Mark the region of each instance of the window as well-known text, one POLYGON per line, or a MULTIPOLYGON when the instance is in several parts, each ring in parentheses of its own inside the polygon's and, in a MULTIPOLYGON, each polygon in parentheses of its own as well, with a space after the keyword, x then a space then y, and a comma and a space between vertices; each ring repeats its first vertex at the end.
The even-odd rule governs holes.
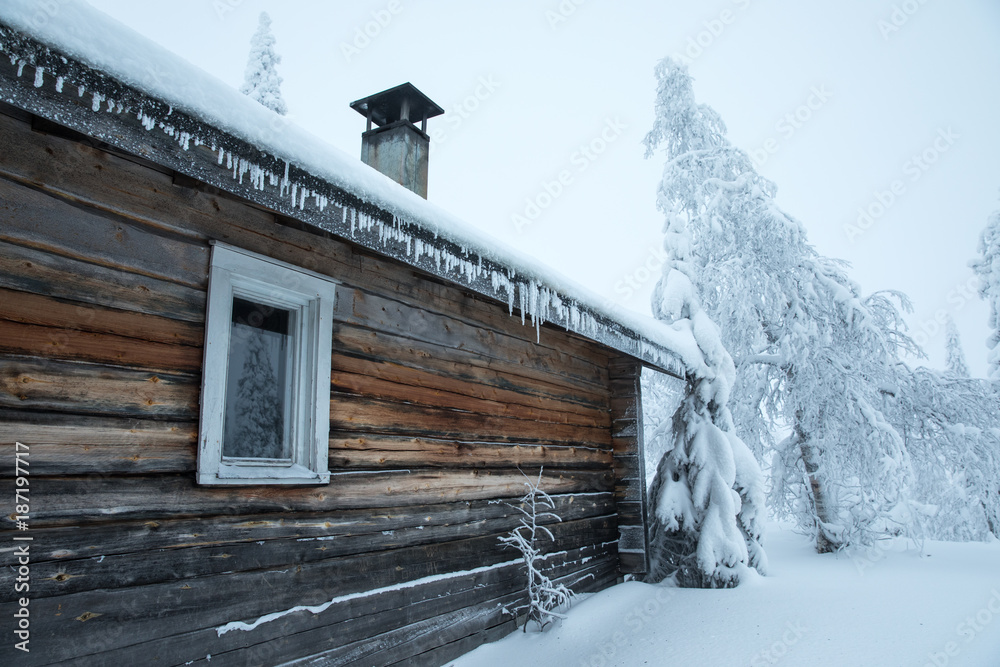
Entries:
POLYGON ((335 294, 335 281, 290 265, 216 242, 212 249, 208 299, 198 458, 198 483, 206 485, 249 484, 323 484, 329 482, 328 461, 332 319, 335 294))

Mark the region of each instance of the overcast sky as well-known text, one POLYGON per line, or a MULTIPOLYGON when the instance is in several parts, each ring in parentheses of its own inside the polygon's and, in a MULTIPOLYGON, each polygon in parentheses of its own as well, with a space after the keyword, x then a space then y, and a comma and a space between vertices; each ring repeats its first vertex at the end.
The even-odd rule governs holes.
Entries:
POLYGON ((949 313, 959 325, 969 364, 975 376, 985 376, 987 308, 973 293, 975 282, 968 266, 989 213, 1000 208, 1000 10, 998 0, 844 0, 820 3, 785 0, 715 0, 708 2, 561 0, 393 0, 377 1, 175 0, 167 5, 126 0, 89 0, 92 4, 237 88, 241 84, 250 40, 262 9, 271 14, 290 119, 351 155, 359 155, 364 119, 348 107, 349 102, 409 80, 446 110, 446 115, 429 121, 433 142, 428 199, 603 295, 645 314, 660 262, 662 216, 654 205, 663 156, 644 159, 641 141, 653 122, 654 64, 668 54, 688 57, 698 99, 714 107, 728 124, 730 141, 756 155, 760 171, 778 184, 778 204, 804 223, 819 253, 848 260, 864 292, 895 288, 911 296, 916 310, 908 321, 936 368, 943 365, 944 336, 934 318, 949 313))

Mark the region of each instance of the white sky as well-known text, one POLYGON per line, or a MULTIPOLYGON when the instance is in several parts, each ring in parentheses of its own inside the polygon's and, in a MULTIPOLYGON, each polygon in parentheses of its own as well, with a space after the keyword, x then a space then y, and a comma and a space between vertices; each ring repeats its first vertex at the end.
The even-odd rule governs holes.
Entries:
POLYGON ((958 322, 972 374, 985 376, 987 309, 980 300, 966 298, 978 237, 990 212, 1000 208, 1000 2, 992 0, 844 0, 820 3, 786 0, 634 1, 564 0, 351 0, 175 0, 167 5, 129 0, 88 0, 93 5, 238 88, 259 12, 269 11, 282 62, 283 92, 292 120, 347 153, 359 156, 364 119, 348 107, 349 102, 409 80, 446 110, 446 115, 429 121, 429 132, 438 138, 430 158, 429 199, 599 293, 645 314, 657 273, 662 218, 654 204, 663 157, 643 159, 642 139, 653 122, 654 64, 665 55, 689 53, 697 97, 723 115, 732 142, 747 150, 772 149, 758 169, 779 185, 778 204, 803 222, 820 253, 848 260, 864 292, 894 288, 910 295, 916 312, 908 319, 937 368, 943 365, 944 335, 934 323, 935 314, 948 313, 958 322), (566 169, 569 182, 531 224, 518 229, 512 220, 566 169), (844 226, 856 223, 861 206, 880 216, 850 238, 844 226), (612 139, 592 160, 578 150, 602 136, 612 139), (880 214, 877 193, 889 191, 897 180, 895 199, 880 214), (922 167, 911 160, 926 152, 933 162, 922 167))

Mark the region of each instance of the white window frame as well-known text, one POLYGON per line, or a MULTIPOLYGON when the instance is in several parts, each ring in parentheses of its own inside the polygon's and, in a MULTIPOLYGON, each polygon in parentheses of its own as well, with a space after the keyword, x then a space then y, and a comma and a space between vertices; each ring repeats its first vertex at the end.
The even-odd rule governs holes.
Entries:
POLYGON ((331 368, 332 324, 337 282, 328 277, 226 244, 212 242, 205 335, 197 471, 197 482, 202 485, 259 485, 270 484, 303 485, 328 484, 330 479, 328 468, 331 368), (223 457, 223 442, 233 301, 234 296, 292 311, 291 330, 293 334, 288 433, 291 461, 223 457))

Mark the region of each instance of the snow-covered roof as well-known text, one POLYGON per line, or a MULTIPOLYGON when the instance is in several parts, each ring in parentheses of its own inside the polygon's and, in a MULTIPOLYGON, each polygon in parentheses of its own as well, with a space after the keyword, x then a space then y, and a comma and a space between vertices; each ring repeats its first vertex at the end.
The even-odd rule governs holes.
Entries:
POLYGON ((308 133, 214 77, 80 0, 40 3, 29 0, 5 0, 0 7, 0 50, 8 57, 17 75, 0 75, 0 96, 4 101, 248 199, 510 305, 537 327, 547 320, 678 376, 703 362, 689 330, 635 314, 597 296, 548 267, 467 224, 352 157, 308 133))

